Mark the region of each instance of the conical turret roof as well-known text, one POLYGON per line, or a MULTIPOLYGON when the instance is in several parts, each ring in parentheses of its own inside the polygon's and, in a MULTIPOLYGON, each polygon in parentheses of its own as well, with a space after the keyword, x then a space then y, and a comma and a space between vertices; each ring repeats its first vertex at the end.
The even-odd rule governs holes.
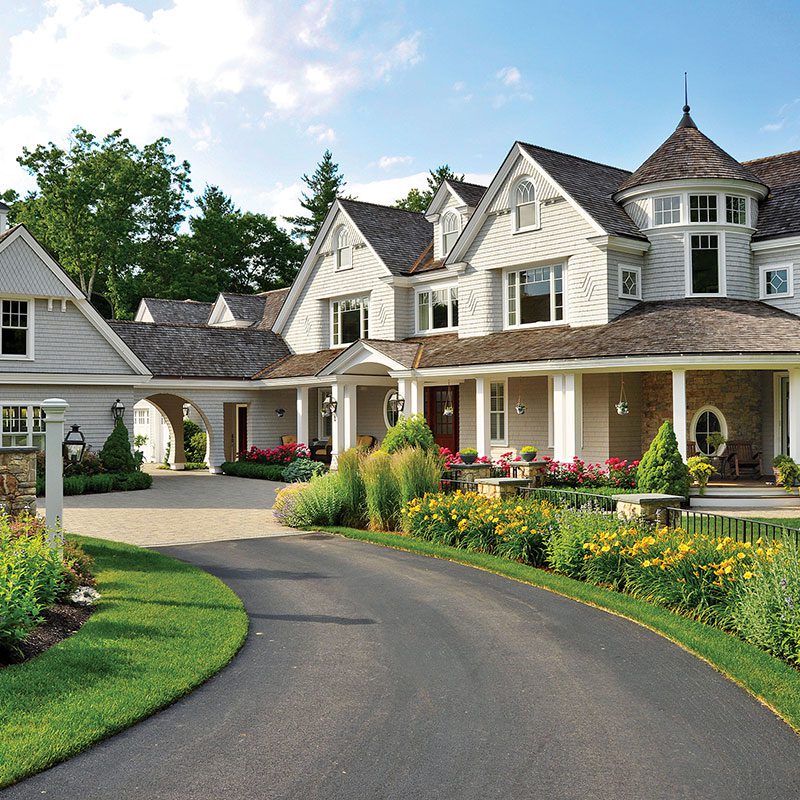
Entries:
POLYGON ((753 182, 765 186, 762 180, 721 148, 699 130, 689 113, 689 105, 684 107, 684 114, 675 130, 665 142, 631 175, 619 187, 618 192, 646 184, 664 181, 701 178, 736 179, 753 182))

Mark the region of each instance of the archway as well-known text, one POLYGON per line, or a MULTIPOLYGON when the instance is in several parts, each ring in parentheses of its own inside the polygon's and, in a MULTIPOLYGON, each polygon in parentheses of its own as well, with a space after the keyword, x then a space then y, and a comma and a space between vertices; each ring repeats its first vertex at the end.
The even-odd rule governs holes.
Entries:
POLYGON ((209 466, 213 438, 215 433, 205 412, 199 405, 190 398, 180 395, 169 393, 157 393, 142 398, 151 404, 160 412, 168 428, 171 445, 168 459, 170 470, 184 470, 186 463, 186 455, 184 445, 184 421, 187 417, 191 419, 191 409, 195 412, 206 434, 206 445, 203 460, 209 466), (187 405, 190 410, 187 416, 187 405))

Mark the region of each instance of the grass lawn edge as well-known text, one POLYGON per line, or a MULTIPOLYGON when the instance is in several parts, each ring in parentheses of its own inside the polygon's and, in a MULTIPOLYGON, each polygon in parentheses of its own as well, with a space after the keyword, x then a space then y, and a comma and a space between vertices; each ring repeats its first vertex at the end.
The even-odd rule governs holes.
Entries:
POLYGON ((27 662, 0 670, 0 789, 10 786, 69 758, 174 704, 217 674, 231 662, 247 639, 250 621, 240 598, 223 581, 194 565, 148 549, 97 538, 70 536, 95 557, 100 602, 97 610, 76 633, 27 662))
POLYGON ((371 531, 335 526, 327 526, 313 529, 383 546, 445 560, 479 569, 545 590, 626 619, 642 626, 667 639, 706 663, 754 697, 790 726, 796 733, 800 733, 800 671, 732 634, 632 596, 541 569, 487 554, 467 551, 418 539, 404 534, 371 531))

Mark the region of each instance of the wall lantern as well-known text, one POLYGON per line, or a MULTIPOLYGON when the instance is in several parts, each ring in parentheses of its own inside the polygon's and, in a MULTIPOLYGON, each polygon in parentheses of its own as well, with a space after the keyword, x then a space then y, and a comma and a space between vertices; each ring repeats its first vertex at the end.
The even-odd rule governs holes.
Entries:
POLYGON ((183 418, 188 418, 191 408, 190 404, 186 403, 182 407, 183 418))
POLYGON ((393 415, 399 416, 403 412, 405 404, 405 400, 403 396, 398 393, 400 392, 394 391, 391 395, 388 401, 389 408, 393 415))
POLYGON ((123 419, 124 414, 125 410, 125 406, 118 397, 113 404, 111 408, 112 415, 116 423, 117 422, 123 419))
POLYGON ((514 408, 517 415, 524 415, 526 411, 526 406, 520 399, 514 408))
POLYGON ((338 404, 336 400, 329 394, 324 399, 321 406, 321 413, 323 417, 330 417, 336 413, 338 404))
POLYGON ((283 418, 285 414, 285 409, 283 408, 276 408, 275 411, 276 415, 280 418, 283 418))
POLYGON ((63 445, 64 458, 71 463, 81 462, 86 449, 86 443, 84 434, 80 430, 80 426, 74 423, 64 440, 63 445))

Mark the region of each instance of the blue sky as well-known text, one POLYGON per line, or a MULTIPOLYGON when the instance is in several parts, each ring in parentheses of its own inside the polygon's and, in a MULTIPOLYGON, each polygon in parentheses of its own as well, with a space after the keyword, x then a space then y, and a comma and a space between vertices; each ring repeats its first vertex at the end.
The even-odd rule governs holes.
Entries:
POLYGON ((29 188, 28 179, 13 160, 23 146, 51 140, 63 143, 71 127, 80 123, 99 135, 119 127, 140 145, 163 134, 172 138, 175 154, 191 162, 195 190, 216 182, 242 207, 280 215, 295 211, 301 173, 312 171, 325 147, 331 147, 356 197, 389 203, 423 181, 425 170, 444 162, 477 181, 489 180, 515 138, 633 169, 665 139, 680 118, 683 70, 688 70, 692 113, 701 129, 740 160, 800 148, 800 70, 797 59, 800 36, 800 3, 672 2, 668 3, 572 2, 378 2, 310 0, 304 3, 256 0, 50 0, 4 0, 0 40, 0 78, 5 91, 0 113, 0 187, 29 188))

